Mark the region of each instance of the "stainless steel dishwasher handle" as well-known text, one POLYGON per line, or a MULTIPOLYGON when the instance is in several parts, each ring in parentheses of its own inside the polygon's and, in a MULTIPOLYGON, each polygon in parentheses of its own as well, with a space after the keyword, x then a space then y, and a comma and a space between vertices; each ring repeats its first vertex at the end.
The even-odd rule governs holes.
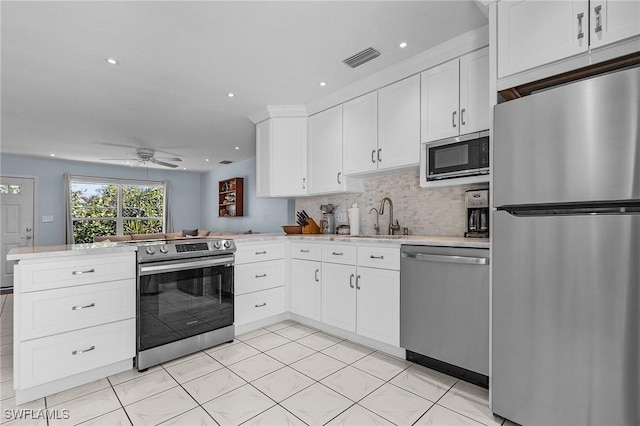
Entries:
POLYGON ((404 253, 403 251, 402 256, 404 258, 408 258, 420 260, 436 262, 453 263, 464 264, 485 265, 489 264, 489 258, 473 257, 462 256, 444 255, 436 255, 420 253, 404 253))

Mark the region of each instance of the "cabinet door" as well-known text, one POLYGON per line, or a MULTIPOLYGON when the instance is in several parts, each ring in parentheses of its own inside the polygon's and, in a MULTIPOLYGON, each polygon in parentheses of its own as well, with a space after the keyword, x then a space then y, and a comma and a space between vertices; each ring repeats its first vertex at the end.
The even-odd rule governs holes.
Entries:
POLYGON ((256 197, 267 197, 271 196, 271 185, 270 187, 271 178, 270 171, 272 170, 271 157, 271 120, 266 120, 256 125, 256 197))
POLYGON ((291 262, 291 277, 290 296, 291 312, 319 321, 321 318, 321 263, 319 262, 294 259, 291 262))
POLYGON ((373 92, 352 100, 343 104, 344 133, 343 134, 343 168, 345 175, 374 171, 377 169, 378 128, 378 117, 377 92, 373 92))
POLYGON ((342 171, 342 104, 314 115, 309 118, 309 141, 309 194, 315 194, 337 192, 342 191, 344 179, 342 171))
POLYGON ((422 142, 437 140, 449 137, 453 137, 459 135, 459 58, 437 66, 421 73, 422 137, 422 142))
POLYGON ((356 292, 355 288, 356 276, 356 267, 352 265, 347 265, 327 263, 323 263, 322 294, 322 322, 346 330, 356 332, 356 292))
POLYGON ((378 152, 376 156, 379 170, 390 169, 407 166, 419 165, 420 137, 420 76, 416 75, 378 90, 378 152))
POLYGON ((589 21, 588 0, 560 1, 544 1, 528 0, 518 1, 508 0, 497 3, 498 17, 497 25, 498 37, 498 77, 500 78, 521 72, 584 52, 588 50, 589 21))
POLYGON ((589 6, 591 15, 590 20, 590 45, 594 48, 602 46, 634 36, 640 35, 640 2, 637 0, 618 0, 614 1, 610 0, 601 0, 599 1, 591 1, 589 6))
POLYGON ((490 123, 489 82, 489 58, 488 47, 466 55, 460 58, 460 134, 464 134, 489 129, 490 123))
POLYGON ((357 283, 357 334, 399 347, 400 275, 399 271, 395 271, 370 268, 358 268, 357 283))
POLYGON ((307 195, 306 183, 307 175, 307 121, 306 117, 293 117, 289 118, 273 118, 273 131, 271 167, 271 195, 277 197, 307 195))

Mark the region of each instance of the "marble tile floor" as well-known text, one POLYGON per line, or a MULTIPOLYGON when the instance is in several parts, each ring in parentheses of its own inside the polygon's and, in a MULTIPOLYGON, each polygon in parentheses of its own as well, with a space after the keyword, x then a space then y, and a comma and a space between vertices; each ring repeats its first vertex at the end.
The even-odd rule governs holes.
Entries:
POLYGON ((2 345, 0 379, 0 425, 5 426, 28 425, 55 426, 69 424, 96 425, 326 425, 502 425, 504 420, 493 416, 488 406, 487 390, 420 366, 353 343, 292 321, 284 321, 237 337, 233 342, 203 351, 154 367, 143 373, 131 370, 16 407, 13 397, 12 362, 12 323, 13 295, 1 295, 0 300, 0 336, 2 345), (14 419, 9 415, 14 408, 30 410, 43 410, 54 419, 14 419), (63 410, 68 410, 68 419, 63 418, 63 410))

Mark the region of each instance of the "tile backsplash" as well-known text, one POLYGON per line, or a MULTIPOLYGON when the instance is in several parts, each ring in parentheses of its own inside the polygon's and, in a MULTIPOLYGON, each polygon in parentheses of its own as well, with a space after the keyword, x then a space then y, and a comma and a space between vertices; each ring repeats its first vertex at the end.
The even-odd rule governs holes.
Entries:
MULTIPOLYGON (((337 222, 337 213, 343 213, 346 219, 346 210, 356 203, 360 209, 360 234, 374 234, 375 212, 369 212, 373 208, 379 209, 381 200, 386 196, 393 200, 394 212, 394 220, 398 220, 401 227, 408 227, 410 235, 449 236, 463 236, 465 229, 465 207, 464 194, 468 189, 486 188, 489 184, 461 185, 439 188, 421 188, 419 184, 419 171, 374 177, 364 179, 364 193, 336 194, 299 198, 295 199, 295 211, 305 210, 318 224, 322 216, 319 205, 332 203, 339 206, 336 210, 336 224, 342 224, 337 222)), ((385 205, 384 215, 380 216, 379 221, 382 234, 388 234, 389 206, 385 205)))

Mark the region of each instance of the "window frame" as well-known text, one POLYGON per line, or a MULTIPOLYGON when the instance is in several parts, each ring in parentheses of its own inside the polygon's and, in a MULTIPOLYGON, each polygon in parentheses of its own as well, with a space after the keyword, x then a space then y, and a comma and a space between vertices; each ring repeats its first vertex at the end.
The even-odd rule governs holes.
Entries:
POLYGON ((69 176, 69 193, 71 198, 74 183, 75 184, 114 185, 117 191, 116 202, 116 217, 95 217, 89 218, 73 217, 72 212, 74 207, 70 198, 69 202, 70 206, 69 212, 72 228, 74 222, 97 221, 116 221, 116 236, 124 236, 124 222, 130 220, 140 221, 151 220, 158 220, 162 221, 162 233, 166 232, 167 203, 166 190, 166 181, 158 181, 140 180, 79 176, 69 176), (122 188, 126 186, 155 187, 161 187, 163 191, 162 199, 163 209, 161 217, 127 217, 123 216, 123 193, 122 188))

